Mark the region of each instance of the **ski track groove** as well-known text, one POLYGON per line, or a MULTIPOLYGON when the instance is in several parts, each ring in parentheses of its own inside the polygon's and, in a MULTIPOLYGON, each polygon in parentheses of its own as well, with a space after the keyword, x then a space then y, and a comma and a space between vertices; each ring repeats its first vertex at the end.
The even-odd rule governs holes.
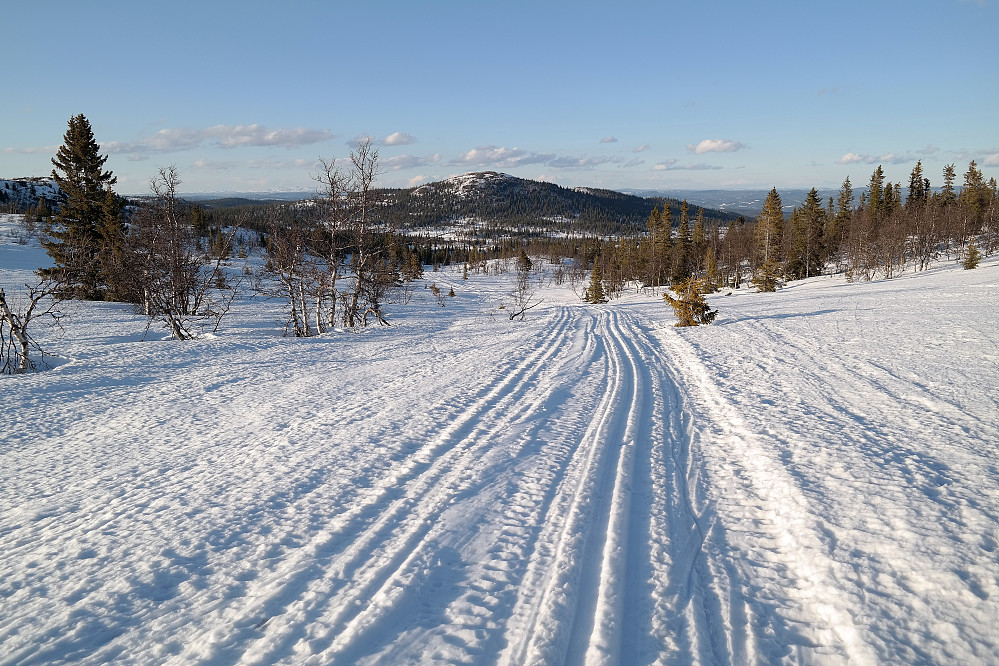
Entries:
POLYGON ((619 313, 599 310, 599 329, 593 333, 603 363, 604 393, 582 437, 571 466, 577 471, 564 477, 558 492, 563 501, 552 506, 554 515, 540 541, 548 557, 535 557, 529 565, 522 590, 541 589, 539 594, 521 597, 507 633, 514 638, 500 657, 500 663, 614 663, 623 656, 629 662, 633 650, 647 649, 647 645, 623 645, 625 608, 642 608, 647 628, 654 602, 642 582, 652 577, 648 562, 635 554, 650 552, 649 513, 636 507, 632 501, 636 486, 644 488, 643 499, 647 500, 652 480, 636 473, 636 459, 650 456, 651 438, 644 425, 650 405, 644 385, 648 378, 638 371, 637 354, 622 332, 619 313), (553 517, 564 516, 564 523, 553 517))
MULTIPOLYGON (((447 429, 410 456, 407 469, 392 468, 387 474, 394 481, 380 484, 338 520, 337 526, 316 536, 308 547, 299 549, 293 562, 282 562, 281 571, 257 584, 245 597, 248 601, 237 610, 224 613, 225 624, 234 628, 235 636, 205 636, 190 643, 193 647, 173 661, 179 663, 200 659, 220 661, 226 653, 232 662, 260 662, 269 656, 279 659, 295 637, 290 635, 302 628, 278 630, 284 636, 275 636, 268 627, 278 623, 273 621, 274 616, 308 612, 315 606, 332 604, 334 599, 329 590, 317 592, 309 588, 330 584, 329 571, 340 550, 337 538, 355 524, 360 523, 354 533, 367 535, 348 544, 336 565, 343 574, 360 570, 359 560, 370 554, 362 546, 372 542, 378 535, 388 533, 396 526, 389 519, 418 504, 420 497, 431 495, 441 478, 454 479, 472 464, 471 455, 487 447, 490 438, 484 436, 475 443, 474 436, 494 411, 517 400, 530 382, 544 369, 545 362, 559 351, 558 341, 567 328, 570 320, 567 312, 562 311, 551 327, 512 371, 497 371, 494 382, 477 392, 471 407, 454 420, 447 429), (233 656, 223 646, 243 642, 262 628, 264 633, 233 656), (394 489, 398 495, 385 510, 378 512, 394 489), (453 459, 465 462, 463 467, 452 468, 453 459), (471 423, 472 434, 462 434, 471 423), (410 489, 418 485, 415 498, 410 489), (206 644, 211 646, 208 653, 203 652, 206 644), (288 575, 284 571, 300 572, 288 575)), ((448 502, 435 503, 434 511, 440 512, 448 502)), ((373 579, 362 586, 366 590, 374 585, 373 579)), ((328 635, 318 642, 327 642, 328 635)))
MULTIPOLYGON (((323 623, 327 625, 322 637, 313 640, 312 647, 329 643, 327 647, 314 656, 320 662, 335 661, 349 664, 352 649, 363 642, 365 632, 393 609, 395 600, 413 586, 413 581, 425 577, 434 557, 430 535, 436 528, 436 520, 458 497, 475 496, 485 483, 466 456, 465 464, 457 470, 470 477, 453 486, 444 483, 445 492, 428 495, 430 502, 424 499, 421 506, 431 505, 418 512, 419 519, 404 543, 392 545, 398 558, 406 557, 400 565, 391 564, 362 577, 365 582, 352 598, 355 606, 361 607, 364 599, 370 600, 359 613, 341 612, 323 623)), ((548 395, 542 387, 540 396, 528 400, 530 384, 544 371, 551 358, 562 353, 561 345, 555 343, 564 335, 569 319, 562 312, 565 324, 552 335, 545 338, 541 346, 542 354, 531 362, 537 368, 530 375, 516 382, 508 395, 481 419, 476 419, 475 429, 465 438, 475 442, 475 452, 485 453, 489 444, 497 440, 496 435, 508 429, 512 424, 526 420, 541 410, 548 395), (481 425, 496 417, 496 411, 500 417, 486 428, 481 425)), ((519 458, 520 450, 513 450, 508 454, 514 459, 519 458)), ((444 478, 449 478, 459 473, 453 470, 444 478)))
MULTIPOLYGON (((629 651, 624 651, 623 632, 624 609, 641 606, 635 594, 640 588, 637 579, 637 564, 630 555, 649 539, 649 522, 639 519, 640 512, 632 503, 632 495, 639 480, 635 478, 635 458, 646 460, 651 456, 651 434, 644 431, 643 424, 647 419, 648 404, 647 379, 639 370, 635 351, 622 333, 618 313, 612 313, 608 327, 620 368, 624 368, 624 384, 629 391, 626 400, 628 406, 616 468, 606 534, 601 555, 601 565, 592 632, 588 642, 585 659, 586 663, 613 663, 634 661, 629 651)), ((616 437, 605 446, 618 446, 616 437)), ((633 650, 637 644, 631 643, 627 647, 633 650)))
POLYGON ((567 634, 573 620, 574 602, 571 584, 579 579, 579 551, 585 547, 589 507, 594 500, 592 491, 596 484, 601 458, 606 448, 598 445, 620 389, 620 377, 610 371, 612 361, 606 353, 606 344, 601 336, 594 334, 610 383, 590 421, 565 478, 560 483, 559 496, 568 502, 568 509, 561 501, 555 505, 556 515, 565 517, 561 524, 556 520, 547 523, 558 531, 552 536, 544 536, 542 540, 551 545, 551 562, 535 558, 527 573, 527 589, 542 589, 537 599, 530 599, 525 626, 511 626, 511 636, 521 636, 521 641, 509 644, 499 663, 517 664, 534 663, 564 663, 568 638, 567 634), (571 468, 582 468, 575 472, 571 468))
MULTIPOLYGON (((498 534, 484 561, 472 563, 466 576, 467 588, 444 612, 454 624, 441 626, 433 633, 451 647, 446 654, 433 654, 432 658, 450 662, 482 663, 484 654, 499 655, 504 645, 509 642, 511 609, 525 591, 524 580, 533 557, 544 557, 547 545, 541 538, 546 519, 559 513, 553 506, 560 498, 559 491, 581 445, 576 433, 585 428, 588 420, 585 410, 580 410, 578 400, 569 403, 570 398, 552 395, 552 404, 545 406, 546 418, 520 436, 517 456, 530 444, 536 451, 516 467, 519 484, 506 480, 503 494, 490 502, 505 507, 498 519, 498 534), (476 636, 488 630, 488 636, 476 645, 468 645, 465 636, 476 636), (553 407, 564 407, 561 413, 554 412, 553 407)), ((582 373, 591 365, 597 346, 592 335, 593 318, 587 316, 584 329, 574 331, 574 336, 582 339, 582 348, 577 357, 573 374, 582 373)))

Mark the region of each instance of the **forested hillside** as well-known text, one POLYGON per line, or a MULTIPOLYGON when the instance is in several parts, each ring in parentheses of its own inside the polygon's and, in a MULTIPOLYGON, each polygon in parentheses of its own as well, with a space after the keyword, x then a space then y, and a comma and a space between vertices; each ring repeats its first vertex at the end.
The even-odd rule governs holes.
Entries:
MULTIPOLYGON (((565 188, 552 183, 527 180, 496 172, 476 172, 410 189, 385 191, 385 204, 378 212, 387 222, 415 227, 433 226, 464 219, 471 219, 496 228, 548 230, 583 235, 613 236, 633 234, 644 230, 645 222, 653 208, 662 208, 667 204, 678 216, 681 204, 678 200, 661 197, 639 197, 609 190, 590 188, 565 188)), ((714 211, 705 211, 708 218, 722 222, 734 220, 737 216, 714 211)))
MULTIPOLYGON (((472 223, 481 235, 492 237, 513 233, 523 237, 535 235, 626 236, 644 232, 647 219, 652 210, 668 206, 678 220, 682 202, 668 197, 642 197, 597 188, 566 188, 550 183, 523 179, 495 172, 475 172, 407 189, 372 189, 374 220, 390 228, 418 233, 458 224, 472 223)), ((198 201, 222 225, 239 217, 253 226, 263 220, 278 218, 291 219, 303 208, 303 203, 263 202, 228 198, 198 201)), ((726 224, 739 218, 734 214, 708 209, 703 212, 707 220, 715 224, 726 224)))

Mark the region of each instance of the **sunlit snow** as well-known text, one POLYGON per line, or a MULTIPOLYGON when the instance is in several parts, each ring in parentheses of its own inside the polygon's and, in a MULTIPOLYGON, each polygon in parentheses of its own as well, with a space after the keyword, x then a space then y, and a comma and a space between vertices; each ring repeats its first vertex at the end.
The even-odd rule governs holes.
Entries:
MULTIPOLYGON (((776 293, 722 292, 709 298, 720 313, 714 326, 676 330, 669 308, 653 295, 630 293, 603 306, 584 305, 570 287, 534 278, 544 302, 519 323, 507 320, 513 276, 429 272, 410 303, 386 306, 392 325, 307 339, 284 338, 280 302, 246 297, 214 336, 180 344, 124 305, 69 303, 63 329, 35 330, 55 367, 33 375, 0 377, 0 663, 546 663, 986 663, 999 655, 999 352, 999 261, 994 256, 968 272, 952 261, 889 281, 849 284, 840 276, 799 281, 776 293), (457 294, 442 307, 424 286, 432 282, 457 294)), ((46 259, 35 239, 16 244, 14 217, 0 219, 0 283, 10 298, 46 259)))

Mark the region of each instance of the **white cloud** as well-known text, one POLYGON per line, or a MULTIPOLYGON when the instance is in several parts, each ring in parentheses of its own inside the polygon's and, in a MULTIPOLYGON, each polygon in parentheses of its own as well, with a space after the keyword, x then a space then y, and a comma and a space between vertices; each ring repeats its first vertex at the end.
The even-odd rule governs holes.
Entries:
POLYGON ((989 166, 999 166, 999 153, 995 153, 985 157, 982 164, 989 166))
POLYGON ((691 144, 687 146, 687 150, 696 154, 702 154, 710 152, 735 152, 748 147, 742 142, 717 139, 705 139, 695 146, 691 144))
POLYGON ((603 164, 617 164, 624 161, 617 157, 559 156, 545 162, 545 165, 554 168, 573 168, 590 169, 603 164))
POLYGON ((409 145, 415 143, 415 138, 407 134, 399 132, 395 132, 386 137, 382 142, 382 145, 386 146, 405 145, 409 145))
POLYGON ((607 164, 633 166, 644 162, 636 159, 626 162, 623 158, 616 156, 559 155, 552 153, 538 153, 517 148, 507 148, 488 145, 475 148, 449 162, 448 164, 483 168, 488 167, 508 169, 527 165, 540 164, 556 169, 591 169, 607 164))
POLYGON ((680 164, 678 160, 674 159, 669 159, 654 165, 653 170, 659 171, 686 170, 698 171, 701 170, 719 170, 723 167, 703 163, 687 164, 680 164))
POLYGON ((373 143, 375 140, 373 136, 366 134, 360 134, 345 143, 352 148, 357 148, 362 144, 368 141, 373 143))
POLYGON ((487 145, 474 148, 454 160, 449 164, 481 167, 490 166, 501 168, 509 168, 533 164, 541 164, 555 158, 555 154, 539 154, 523 150, 516 147, 510 148, 487 145))
POLYGON ((836 162, 839 164, 846 165, 855 163, 866 162, 868 158, 864 156, 852 152, 848 152, 836 162))
POLYGON ((4 154, 50 154, 54 155, 58 150, 59 146, 44 146, 42 147, 38 147, 16 148, 10 147, 2 149, 4 154))
POLYGON ((644 144, 634 148, 632 152, 639 153, 643 152, 651 148, 648 144, 644 144))
POLYGON ((333 135, 327 130, 317 130, 300 127, 287 129, 272 129, 257 124, 232 126, 220 125, 215 126, 205 131, 208 136, 217 139, 219 147, 226 148, 232 148, 246 146, 268 146, 297 147, 321 142, 329 139, 333 135))
POLYGON ((134 142, 107 142, 100 147, 110 153, 129 155, 129 159, 145 159, 150 154, 177 152, 197 148, 208 141, 217 148, 230 149, 241 147, 281 147, 292 148, 321 142, 333 137, 329 130, 318 130, 300 127, 296 128, 270 128, 257 124, 249 125, 217 125, 203 129, 181 128, 164 128, 152 135, 134 142))
POLYGON ((379 164, 390 170, 397 170, 427 166, 436 163, 440 161, 440 155, 436 154, 429 156, 418 156, 406 154, 379 160, 379 164))
POLYGON ((601 138, 600 143, 614 143, 618 141, 619 140, 615 137, 611 136, 608 136, 601 138))
POLYGON ((427 181, 427 176, 423 174, 419 174, 408 181, 408 187, 415 187, 427 181))
POLYGON ((908 152, 900 154, 890 152, 878 155, 860 154, 848 152, 836 162, 841 165, 856 164, 904 164, 917 162, 921 157, 921 155, 929 154, 937 150, 932 147, 928 147, 927 150, 917 153, 908 152))
POLYGON ((222 171, 231 169, 238 166, 238 162, 226 161, 214 161, 203 159, 198 159, 191 165, 198 169, 213 171, 222 171))
POLYGON ((373 145, 382 146, 390 146, 409 145, 416 142, 415 137, 401 132, 395 132, 382 139, 377 139, 373 136, 368 134, 360 134, 345 143, 354 150, 365 142, 370 141, 373 145))

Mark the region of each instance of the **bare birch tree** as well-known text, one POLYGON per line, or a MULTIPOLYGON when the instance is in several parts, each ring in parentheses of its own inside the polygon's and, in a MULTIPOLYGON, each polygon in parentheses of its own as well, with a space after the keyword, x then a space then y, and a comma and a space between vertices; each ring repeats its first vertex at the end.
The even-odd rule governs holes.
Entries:
MULTIPOLYGON (((200 247, 190 219, 190 209, 177 196, 181 181, 175 166, 161 168, 150 184, 155 199, 139 213, 134 222, 134 231, 127 239, 128 269, 138 292, 136 301, 141 302, 146 316, 163 321, 177 340, 186 340, 196 336, 196 327, 211 324, 215 330, 231 305, 238 286, 228 283, 223 267, 224 251, 212 259, 200 247)), ((229 246, 239 227, 234 227, 222 242, 229 246)))
POLYGON ((60 286, 55 280, 45 279, 34 285, 25 285, 26 291, 25 297, 19 301, 9 302, 5 291, 0 287, 0 374, 17 374, 29 372, 37 368, 37 363, 32 358, 33 352, 39 362, 44 356, 43 351, 30 333, 31 325, 41 319, 47 318, 58 324, 61 314, 58 309, 60 286))

